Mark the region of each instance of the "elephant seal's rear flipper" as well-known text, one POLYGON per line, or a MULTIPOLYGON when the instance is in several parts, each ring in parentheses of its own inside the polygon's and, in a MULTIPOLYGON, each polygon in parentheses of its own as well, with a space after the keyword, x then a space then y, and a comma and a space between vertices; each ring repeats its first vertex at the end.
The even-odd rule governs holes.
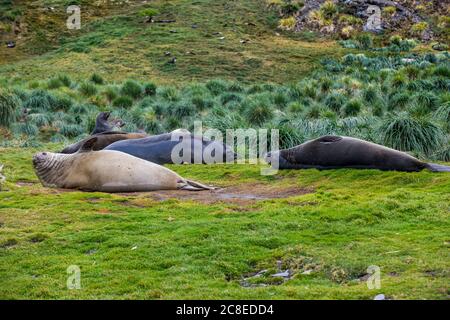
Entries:
POLYGON ((181 185, 180 189, 182 190, 193 191, 215 190, 216 188, 208 186, 205 185, 195 181, 189 180, 184 180, 186 181, 181 181, 181 185))
POLYGON ((426 166, 426 168, 433 172, 450 172, 450 166, 441 165, 432 163, 427 163, 426 166))

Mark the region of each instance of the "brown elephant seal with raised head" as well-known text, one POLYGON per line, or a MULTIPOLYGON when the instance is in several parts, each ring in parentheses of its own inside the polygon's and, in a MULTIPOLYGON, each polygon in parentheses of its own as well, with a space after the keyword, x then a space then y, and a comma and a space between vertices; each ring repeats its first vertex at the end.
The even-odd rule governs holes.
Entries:
POLYGON ((306 169, 310 168, 323 169, 337 169, 342 168, 369 169, 390 170, 412 172, 428 169, 435 172, 450 172, 450 167, 441 165, 423 162, 405 153, 373 143, 355 138, 340 136, 324 136, 317 139, 308 141, 298 146, 291 148, 269 153, 266 157, 266 161, 276 168, 278 163, 278 169, 306 169))
POLYGON ((90 136, 78 142, 68 146, 61 151, 61 153, 66 154, 71 154, 75 153, 88 141, 93 138, 97 138, 97 139, 93 146, 93 150, 96 151, 102 150, 111 144, 118 141, 132 139, 138 139, 147 137, 148 135, 144 133, 134 133, 118 132, 113 131, 109 132, 105 132, 98 134, 90 136))
POLYGON ((140 192, 160 190, 175 190, 179 189, 192 191, 209 190, 214 189, 196 182, 184 179, 172 170, 118 151, 91 151, 98 138, 92 138, 83 145, 79 152, 72 154, 62 154, 46 152, 37 153, 33 158, 33 165, 37 175, 44 186, 91 191, 110 192, 140 192))

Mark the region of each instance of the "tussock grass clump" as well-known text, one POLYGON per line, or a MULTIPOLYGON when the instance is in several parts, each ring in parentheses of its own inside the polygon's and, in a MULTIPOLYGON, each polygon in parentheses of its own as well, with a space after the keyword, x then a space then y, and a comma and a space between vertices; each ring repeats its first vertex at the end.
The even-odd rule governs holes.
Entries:
POLYGON ((359 48, 366 50, 367 50, 373 47, 373 37, 371 34, 367 33, 362 33, 357 35, 356 40, 358 42, 359 46, 359 48))
POLYGON ((165 121, 165 127, 167 131, 171 131, 179 128, 182 127, 182 121, 176 117, 169 116, 165 121))
POLYGON ((74 138, 84 133, 85 133, 85 128, 82 127, 82 126, 75 124, 64 124, 59 128, 59 132, 64 136, 70 138, 74 138))
POLYGON ((157 88, 156 84, 155 84, 151 82, 146 82, 143 87, 144 95, 147 96, 154 96, 156 93, 157 88))
POLYGON ((208 127, 216 129, 220 131, 225 135, 227 129, 243 129, 248 127, 247 123, 242 116, 238 113, 226 113, 223 109, 215 108, 205 119, 205 123, 208 127))
POLYGON ((305 117, 308 119, 316 119, 320 118, 321 114, 322 114, 323 110, 318 104, 314 104, 314 105, 308 108, 305 113, 305 117))
POLYGON ((447 137, 446 139, 446 143, 444 143, 444 147, 437 150, 435 154, 431 157, 434 159, 440 161, 450 162, 450 137, 447 137))
POLYGON ((270 120, 274 117, 274 110, 273 105, 268 94, 262 93, 260 94, 256 94, 248 97, 244 102, 245 109, 244 112, 246 118, 251 125, 261 126, 266 122, 270 120))
POLYGON ((233 82, 229 84, 228 89, 229 92, 236 92, 240 93, 245 91, 245 89, 240 83, 236 82, 233 82))
POLYGON ((411 97, 410 93, 404 92, 400 92, 393 94, 389 99, 388 104, 388 108, 390 111, 395 110, 401 110, 405 108, 406 108, 410 101, 411 97))
POLYGON ((180 100, 180 96, 179 92, 176 88, 169 86, 165 86, 163 87, 159 87, 157 90, 157 96, 158 96, 167 101, 174 102, 180 100))
POLYGON ((192 116, 194 115, 196 111, 196 107, 191 103, 188 101, 180 101, 180 102, 176 104, 173 108, 171 108, 170 112, 172 116, 180 120, 181 120, 187 117, 192 116))
POLYGON ((431 121, 426 118, 414 118, 405 113, 393 115, 385 120, 381 127, 380 133, 384 144, 395 149, 403 151, 416 151, 426 155, 430 154, 438 148, 442 144, 443 132, 439 127, 431 121))
POLYGON ((352 99, 346 103, 342 110, 343 114, 347 117, 350 116, 354 116, 358 115, 363 107, 363 105, 361 101, 357 99, 352 99))
POLYGON ((260 84, 253 84, 247 88, 246 93, 249 94, 249 95, 263 92, 264 90, 263 86, 260 84))
POLYGON ((317 91, 317 87, 315 83, 311 84, 309 84, 303 87, 302 94, 303 92, 303 96, 313 99, 315 99, 316 98, 318 93, 317 91))
POLYGON ((230 86, 230 84, 223 80, 221 80, 215 79, 217 80, 212 80, 207 82, 206 84, 206 88, 210 91, 212 95, 216 96, 221 94, 227 91, 230 86))
POLYGON ((19 136, 25 136, 34 137, 38 135, 39 131, 38 127, 34 124, 30 122, 18 122, 13 125, 12 128, 14 135, 19 136))
POLYGON ((272 118, 273 118, 273 111, 269 105, 263 104, 259 105, 255 104, 251 104, 247 109, 245 114, 249 123, 255 125, 260 126, 264 124, 264 123, 272 118))
POLYGON ((14 123, 17 117, 17 110, 19 107, 20 102, 17 96, 9 91, 0 88, 0 126, 9 127, 14 123))
MULTIPOLYGON (((286 121, 281 121, 277 124, 269 127, 269 133, 271 129, 279 129, 279 139, 280 137, 279 146, 281 148, 290 148, 300 144, 304 142, 305 140, 301 134, 290 122, 286 121)), ((271 141, 269 136, 267 141, 271 141)))
POLYGON ((230 102, 241 102, 243 98, 242 97, 242 96, 236 93, 231 92, 227 92, 222 94, 221 94, 219 98, 220 102, 224 105, 228 104, 230 102))
POLYGON ((369 103, 374 103, 380 97, 378 89, 375 86, 371 85, 370 85, 363 90, 362 95, 365 101, 369 103))
POLYGON ((344 105, 345 105, 347 100, 346 96, 340 93, 332 93, 328 95, 327 96, 324 102, 325 106, 332 110, 336 112, 339 112, 344 105))
POLYGON ((300 102, 291 102, 287 107, 288 111, 291 113, 295 114, 299 114, 303 112, 304 112, 305 108, 300 102))
POLYGON ((442 66, 437 66, 434 70, 433 74, 436 76, 440 76, 448 78, 450 78, 450 66, 448 65, 440 65, 442 66))
POLYGON ((195 106, 198 111, 203 111, 209 109, 210 109, 214 106, 214 102, 212 99, 204 97, 205 96, 197 96, 197 95, 191 98, 191 103, 195 106))
POLYGON ((407 76, 410 80, 414 80, 418 78, 420 74, 420 70, 417 66, 411 65, 404 67, 403 71, 407 76))
POLYGON ((152 134, 159 134, 164 133, 164 128, 160 121, 159 121, 155 119, 150 119, 145 122, 145 126, 144 128, 145 132, 152 134))
POLYGON ((104 84, 104 80, 102 76, 96 73, 95 73, 91 75, 90 80, 92 82, 98 85, 102 85, 104 84))
POLYGON ((80 115, 82 115, 88 113, 89 109, 93 108, 92 107, 91 105, 90 107, 84 104, 75 104, 70 108, 69 113, 80 115))
POLYGON ((304 97, 303 92, 303 86, 306 84, 302 83, 298 83, 300 84, 292 84, 288 86, 287 91, 288 98, 292 101, 293 100, 298 100, 304 97))
POLYGON ((52 118, 50 114, 46 113, 36 113, 28 115, 28 119, 29 121, 34 124, 38 127, 40 128, 41 127, 49 126, 52 122, 52 118))
POLYGON ((53 89, 57 89, 63 86, 63 84, 60 80, 59 78, 51 78, 47 83, 47 88, 51 90, 53 89))
POLYGON ((28 91, 20 87, 15 87, 11 90, 10 90, 13 94, 17 96, 17 97, 20 101, 22 104, 28 97, 28 91))
POLYGON ((439 100, 437 96, 431 92, 422 91, 414 95, 414 98, 417 103, 430 111, 435 111, 439 106, 439 100))
POLYGON ((108 86, 102 91, 102 95, 106 97, 106 98, 110 103, 114 100, 119 96, 119 89, 115 86, 108 86))
POLYGON ((122 95, 130 97, 136 100, 142 97, 143 93, 143 89, 141 85, 135 81, 133 80, 127 80, 122 86, 120 91, 122 95))
POLYGON ((436 118, 440 120, 444 121, 450 124, 450 101, 448 101, 438 108, 438 109, 435 114, 436 118))
POLYGON ((72 85, 72 81, 69 76, 65 75, 58 75, 57 79, 61 82, 63 86, 70 88, 72 85))
POLYGON ((96 85, 88 82, 82 82, 84 83, 80 84, 79 89, 78 89, 80 93, 86 97, 91 97, 98 93, 96 92, 98 91, 96 85))
POLYGON ((44 90, 38 89, 39 90, 34 90, 29 94, 28 99, 24 102, 23 107, 32 111, 33 112, 48 111, 52 110, 55 106, 57 101, 55 96, 44 90))
POLYGON ((401 73, 397 73, 391 77, 391 86, 398 89, 399 88, 400 88, 407 84, 408 80, 405 74, 401 73))
POLYGON ((67 111, 72 107, 74 103, 72 99, 69 97, 65 95, 56 95, 55 98, 54 104, 51 105, 52 112, 53 111, 59 111, 57 110, 67 111))
POLYGON ((277 88, 274 92, 273 95, 273 99, 274 103, 278 108, 283 109, 287 106, 290 101, 290 99, 286 90, 281 88, 277 88))
POLYGON ((132 107, 134 102, 133 103, 133 99, 127 96, 120 96, 113 101, 113 106, 117 108, 123 108, 127 109, 132 107))
POLYGON ((434 84, 432 81, 425 79, 417 79, 417 80, 410 82, 407 85, 407 89, 410 91, 416 92, 419 91, 428 91, 433 90, 435 89, 434 84))

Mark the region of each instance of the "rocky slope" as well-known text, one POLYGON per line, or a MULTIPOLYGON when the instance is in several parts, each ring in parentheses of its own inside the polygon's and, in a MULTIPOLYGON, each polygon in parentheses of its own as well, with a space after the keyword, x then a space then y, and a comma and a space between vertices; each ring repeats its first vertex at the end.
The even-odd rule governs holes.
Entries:
MULTIPOLYGON (((320 32, 324 34, 335 34, 345 38, 350 37, 354 32, 367 31, 378 33, 399 33, 427 41, 435 38, 448 39, 448 31, 450 27, 449 9, 450 5, 448 1, 402 0, 398 1, 380 0, 307 0, 296 2, 299 9, 294 15, 296 20, 294 29, 298 31, 311 30, 320 32)), ((284 0, 284 4, 295 2, 290 0, 284 0)))

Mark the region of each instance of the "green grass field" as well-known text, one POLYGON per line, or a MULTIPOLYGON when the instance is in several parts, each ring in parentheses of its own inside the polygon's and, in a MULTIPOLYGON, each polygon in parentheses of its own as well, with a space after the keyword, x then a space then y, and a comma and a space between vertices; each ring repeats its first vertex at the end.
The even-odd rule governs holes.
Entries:
POLYGON ((206 120, 205 125, 221 129, 254 128, 279 128, 285 148, 329 133, 353 136, 408 151, 422 159, 441 162, 450 160, 450 81, 449 52, 431 51, 431 43, 419 44, 412 50, 380 50, 393 42, 388 35, 374 37, 371 49, 345 49, 334 40, 311 32, 290 32, 277 29, 280 16, 261 0, 163 0, 118 2, 78 0, 82 8, 82 30, 66 30, 65 4, 75 1, 53 0, 11 1, 0 1, 0 161, 6 181, 0 188, 0 299, 372 299, 381 292, 389 299, 449 299, 450 241, 450 173, 405 173, 370 170, 286 170, 272 176, 262 176, 258 165, 194 165, 168 166, 184 177, 219 187, 217 191, 110 194, 43 188, 32 170, 31 155, 48 148, 53 152, 91 132, 97 112, 108 110, 127 123, 126 131, 146 130, 150 135, 183 127, 190 129, 195 120, 206 120), (11 35, 5 32, 14 13, 23 21, 13 50, 4 45, 11 35), (159 11, 158 19, 175 19, 174 23, 145 23, 139 12, 149 6, 159 11), (81 290, 67 289, 68 267, 77 265, 81 271, 81 290), (381 269, 381 289, 369 289, 366 282, 370 265, 381 269), (288 280, 271 275, 288 268, 293 275, 288 280), (141 91, 131 98, 126 83, 141 91), (167 63, 176 56, 176 64, 167 63))
POLYGON ((6 185, 0 194, 0 276, 2 280, 0 295, 1 299, 77 299, 82 298, 105 299, 203 299, 207 298, 296 299, 370 299, 381 292, 391 299, 448 299, 450 180, 449 174, 380 172, 375 170, 283 171, 274 176, 261 176, 258 165, 220 165, 170 166, 183 176, 225 188, 224 192, 233 192, 240 195, 231 200, 217 200, 208 192, 167 194, 163 201, 151 193, 135 194, 112 194, 73 192, 42 188, 32 170, 30 159, 35 149, 0 149, 0 162, 5 164, 6 185), (381 267, 381 289, 368 290, 365 279, 366 271, 371 264, 381 267), (77 264, 81 270, 81 290, 66 289, 67 267, 77 264), (282 269, 290 269, 295 275, 285 282, 269 275, 277 271, 277 261, 281 261, 282 269), (267 268, 268 274, 260 278, 242 279, 267 268), (249 199, 262 192, 272 198, 249 199))

